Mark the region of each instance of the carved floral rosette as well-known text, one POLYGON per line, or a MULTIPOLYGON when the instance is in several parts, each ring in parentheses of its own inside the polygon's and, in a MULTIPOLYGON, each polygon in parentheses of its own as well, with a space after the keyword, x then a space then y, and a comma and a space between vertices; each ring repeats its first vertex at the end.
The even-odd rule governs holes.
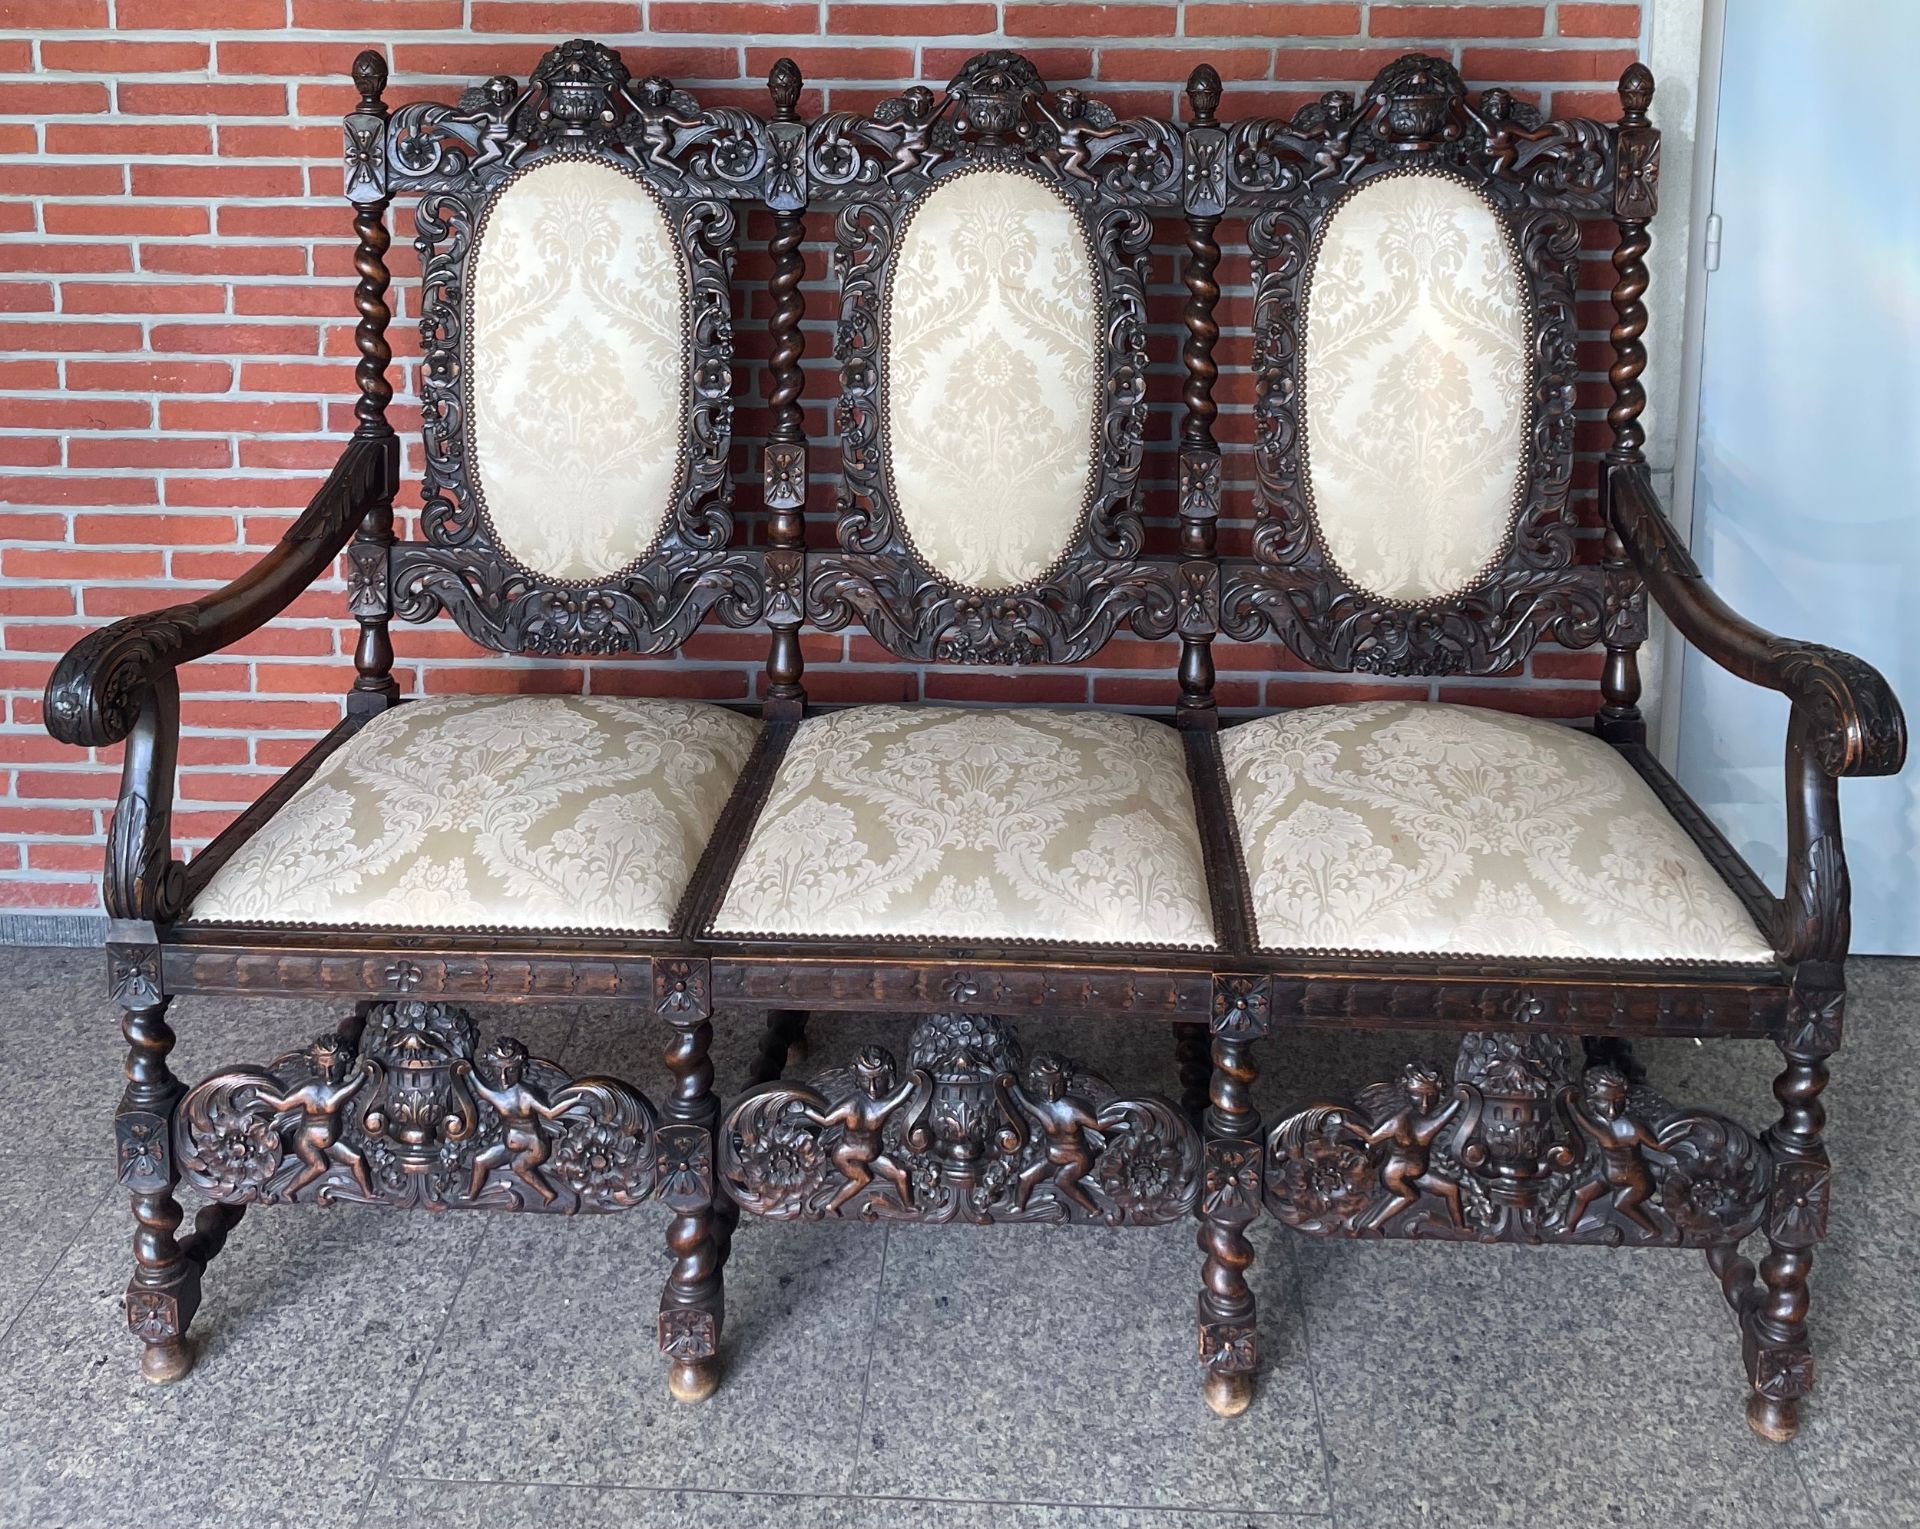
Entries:
POLYGON ((915 1032, 904 1076, 886 1048, 866 1047, 853 1068, 824 1072, 807 1083, 777 1082, 752 1091, 729 1112, 720 1130, 721 1180, 742 1209, 774 1220, 846 1218, 927 1222, 1157 1224, 1190 1215, 1201 1185, 1200 1139, 1173 1104, 1157 1096, 1119 1097, 1105 1081, 1070 1060, 1043 1053, 1027 1064, 1012 1030, 988 1015, 943 1015, 925 1020, 915 1032))
POLYGON ((212 1199, 228 1203, 361 1203, 425 1209, 476 1208, 557 1212, 612 1211, 637 1205, 653 1194, 671 1148, 648 1100, 615 1078, 570 1075, 505 1036, 479 1055, 472 1019, 447 1005, 408 999, 373 1007, 358 1045, 344 1035, 329 1035, 262 1068, 233 1068, 213 1075, 185 1094, 173 1124, 183 1177, 212 1199))
POLYGON ((1760 1227, 1767 1206, 1773 1166, 1766 1146, 1743 1126, 1711 1112, 1681 1110, 1612 1066, 1577 1067, 1566 1039, 1537 1033, 1471 1032, 1464 1036, 1450 1084, 1436 1068, 1413 1062, 1395 1080, 1368 1086, 1351 1103, 1316 1104, 1283 1120, 1267 1137, 1264 1197, 1268 1209, 1285 1224, 1308 1234, 1357 1237, 1703 1247, 1729 1246, 1760 1227))

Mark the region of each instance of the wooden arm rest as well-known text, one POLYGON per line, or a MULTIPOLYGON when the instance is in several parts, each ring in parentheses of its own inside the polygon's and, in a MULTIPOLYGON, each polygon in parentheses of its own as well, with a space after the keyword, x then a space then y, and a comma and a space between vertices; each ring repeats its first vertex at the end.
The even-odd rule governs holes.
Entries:
POLYGON ((325 483, 279 542, 253 567, 227 585, 191 602, 121 620, 87 635, 62 657, 46 689, 45 712, 47 729, 60 741, 80 746, 109 746, 129 736, 157 679, 183 664, 232 644, 275 617, 328 568, 353 535, 367 509, 393 495, 398 477, 398 439, 391 436, 352 438, 325 483))
POLYGON ((1775 690, 1790 698, 1808 751, 1829 776, 1894 774, 1902 767, 1906 752, 1906 728, 1901 707, 1880 672, 1858 657, 1823 645, 1780 637, 1766 632, 1730 608, 1707 584, 1661 507, 1644 464, 1611 468, 1610 501, 1614 526, 1655 601, 1681 634, 1721 667, 1746 680, 1775 690))

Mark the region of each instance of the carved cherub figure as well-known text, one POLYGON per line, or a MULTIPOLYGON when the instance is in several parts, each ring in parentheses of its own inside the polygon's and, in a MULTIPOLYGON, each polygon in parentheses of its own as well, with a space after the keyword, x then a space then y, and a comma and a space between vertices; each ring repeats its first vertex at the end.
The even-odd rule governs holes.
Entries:
POLYGON ((839 1125, 843 1132, 830 1157, 846 1181, 825 1207, 826 1214, 832 1215, 879 1178, 888 1182, 905 1209, 913 1208, 910 1175, 884 1149, 882 1131, 889 1116, 912 1096, 916 1082, 912 1076, 895 1087, 896 1069, 892 1056, 880 1047, 868 1046, 854 1062, 857 1090, 823 1112, 802 1106, 803 1117, 825 1130, 839 1125))
POLYGON ((1348 1125, 1353 1134, 1366 1145, 1387 1144, 1387 1158, 1380 1172, 1380 1184, 1392 1198, 1381 1204, 1360 1223, 1361 1229, 1378 1230, 1419 1202, 1423 1193, 1433 1193, 1446 1204, 1453 1226, 1465 1225, 1459 1184, 1432 1171, 1431 1146, 1459 1110, 1461 1101, 1457 1098, 1436 1109, 1444 1089, 1439 1073, 1419 1063, 1409 1063, 1397 1083, 1376 1086, 1363 1094, 1361 1102, 1379 1121, 1369 1131, 1348 1125))
POLYGON ((912 172, 936 158, 929 150, 937 97, 928 87, 915 85, 899 96, 884 101, 874 110, 873 121, 895 127, 898 135, 891 162, 883 175, 884 180, 912 172))
POLYGON ((696 102, 688 93, 675 89, 669 80, 658 76, 645 79, 634 89, 633 97, 641 116, 644 157, 659 167, 676 175, 681 172, 671 156, 679 145, 679 133, 709 126, 701 117, 696 102))
POLYGON ((1493 162, 1491 174, 1498 176, 1508 173, 1516 161, 1521 143, 1536 141, 1548 135, 1546 130, 1529 128, 1516 112, 1514 99, 1509 91, 1496 87, 1482 92, 1478 110, 1463 101, 1464 108, 1486 135, 1486 152, 1493 162))
POLYGON ((539 1090, 524 1081, 529 1052, 516 1038, 501 1036, 472 1070, 469 1078, 475 1094, 499 1112, 503 1128, 501 1138, 475 1155, 467 1195, 476 1200, 493 1168, 504 1165, 546 1204, 554 1202, 557 1193, 546 1183, 540 1171, 552 1147, 541 1123, 558 1120, 572 1106, 552 1104, 539 1090))
POLYGON ((1057 1192, 1099 1220, 1106 1216, 1080 1182, 1094 1167, 1098 1149, 1087 1133, 1101 1129, 1097 1115, 1085 1101, 1068 1093, 1065 1067, 1058 1056, 1041 1053, 1030 1063, 1023 1088, 1005 1090, 1042 1133, 1043 1154, 1017 1175, 1014 1202, 1015 1211, 1024 1211, 1034 1187, 1048 1178, 1057 1192))
POLYGON ((511 145, 514 114, 531 92, 522 90, 511 76, 495 75, 483 83, 481 95, 487 122, 472 169, 477 170, 497 161, 511 162, 526 145, 511 145))
POLYGON ((1364 157, 1351 152, 1351 143, 1359 118, 1354 111, 1354 99, 1349 91, 1334 89, 1323 94, 1319 103, 1323 115, 1324 137, 1313 155, 1314 168, 1306 178, 1309 186, 1332 175, 1345 182, 1364 157))
POLYGON ((1627 1113, 1628 1085, 1623 1075, 1612 1067, 1589 1068, 1582 1081, 1581 1097, 1572 1107, 1572 1118, 1598 1149, 1598 1162, 1576 1191, 1568 1214, 1567 1227, 1576 1228, 1590 1203, 1611 1192, 1613 1211, 1655 1237, 1661 1231, 1641 1207, 1657 1192, 1649 1163, 1673 1164, 1675 1158, 1661 1150, 1657 1137, 1643 1124, 1627 1113))
POLYGON ((355 1046, 345 1037, 335 1033, 315 1041, 306 1053, 315 1078, 279 1098, 260 1093, 258 1102, 274 1112, 299 1111, 301 1117, 291 1148, 305 1165, 284 1191, 288 1199, 326 1174, 335 1163, 346 1168, 365 1196, 374 1197, 366 1165, 360 1155, 341 1140, 343 1106, 366 1084, 371 1074, 367 1069, 353 1069, 355 1046))
POLYGON ((1044 97, 1035 96, 1034 106, 1054 128, 1058 139, 1057 147, 1046 150, 1042 156, 1062 174, 1088 179, 1088 166, 1095 153, 1098 140, 1113 135, 1117 118, 1110 106, 1091 99, 1078 89, 1064 88, 1056 93, 1057 113, 1048 107, 1044 97))

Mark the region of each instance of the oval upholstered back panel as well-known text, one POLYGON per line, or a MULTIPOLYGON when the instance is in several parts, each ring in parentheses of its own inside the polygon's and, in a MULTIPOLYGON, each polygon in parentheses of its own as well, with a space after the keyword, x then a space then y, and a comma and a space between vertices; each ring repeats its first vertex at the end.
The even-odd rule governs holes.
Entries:
POLYGON ((578 158, 540 162, 505 185, 486 213, 473 253, 470 280, 469 425, 476 484, 500 547, 532 571, 555 580, 594 580, 622 571, 648 553, 665 525, 680 478, 687 319, 683 262, 662 209, 645 185, 611 165, 578 158))
POLYGON ((1421 602, 1459 592, 1477 581, 1506 545, 1523 490, 1531 385, 1528 297, 1503 219, 1473 189, 1449 176, 1412 171, 1367 180, 1335 209, 1323 231, 1308 278, 1303 376, 1306 466, 1314 513, 1327 553, 1356 586, 1389 601, 1421 602))
POLYGON ((1089 237, 1069 202, 1035 178, 1006 169, 957 174, 933 186, 910 213, 891 276, 886 307, 885 396, 892 496, 900 521, 925 564, 952 583, 985 590, 1010 588, 1044 576, 1064 556, 1075 536, 1097 470, 1095 408, 1102 359, 1101 314, 1089 237))

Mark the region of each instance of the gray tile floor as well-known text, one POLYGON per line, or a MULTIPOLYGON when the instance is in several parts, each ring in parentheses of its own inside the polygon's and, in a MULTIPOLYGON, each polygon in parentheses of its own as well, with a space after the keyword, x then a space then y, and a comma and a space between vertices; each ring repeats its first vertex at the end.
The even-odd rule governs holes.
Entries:
MULTIPOLYGON (((728 1382, 704 1408, 671 1404, 650 1335, 664 1259, 658 1213, 576 1221, 289 1209, 256 1213, 209 1272, 197 1372, 170 1389, 143 1385, 121 1317, 129 1223, 103 1151, 120 1052, 95 953, 0 950, 0 1201, 13 1237, 0 1282, 0 1525, 227 1526, 649 1525, 725 1529, 771 1524, 856 1529, 1234 1529, 1241 1525, 1909 1525, 1919 1523, 1920 1223, 1895 1215, 1912 1188, 1887 1134, 1912 1127, 1920 1094, 1920 963, 1855 962, 1849 1039, 1829 1098, 1841 1193, 1813 1287, 1821 1388, 1795 1445, 1769 1449, 1747 1434, 1735 1331, 1697 1254, 1316 1244, 1260 1226, 1255 1273, 1268 1361, 1253 1409, 1233 1423, 1206 1414, 1189 1356, 1197 1258, 1188 1227, 1136 1232, 743 1226, 729 1273, 728 1382)), ((337 1020, 338 1005, 186 999, 175 1007, 182 1074, 273 1054, 337 1020)), ((523 1010, 513 1030, 576 1069, 614 1070, 658 1091, 657 1038, 615 1010, 523 1010)), ((1772 1048, 1662 1043, 1644 1052, 1667 1093, 1765 1121, 1772 1048)), ((1263 1109, 1374 1076, 1419 1041, 1322 1037, 1287 1049, 1267 1044, 1263 1109)), ((1156 1028, 1074 1023, 1052 1036, 1129 1081, 1172 1090, 1170 1047, 1156 1028)), ((758 1030, 754 1015, 722 1024, 720 1086, 737 1091, 758 1030)), ((816 1056, 835 1058, 874 1026, 816 1021, 816 1056)))

